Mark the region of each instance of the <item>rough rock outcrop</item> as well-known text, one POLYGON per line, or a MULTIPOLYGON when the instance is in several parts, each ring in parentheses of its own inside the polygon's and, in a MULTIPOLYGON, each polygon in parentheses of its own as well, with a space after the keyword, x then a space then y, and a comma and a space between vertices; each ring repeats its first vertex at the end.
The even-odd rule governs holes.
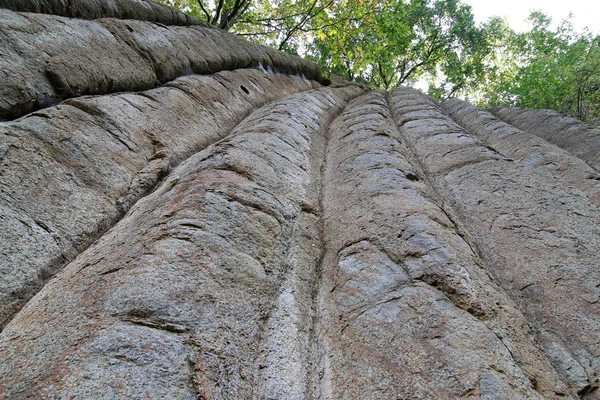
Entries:
POLYGON ((0 118, 13 119, 37 109, 46 107, 66 98, 90 94, 105 94, 123 91, 136 91, 153 88, 183 75, 214 73, 218 71, 257 67, 278 72, 303 75, 310 79, 321 80, 320 71, 314 63, 282 53, 270 48, 247 42, 233 35, 206 26, 167 26, 146 21, 124 20, 109 18, 92 21, 67 18, 53 15, 19 13, 0 8, 0 44, 2 51, 0 62, 0 118))
POLYGON ((206 25, 203 21, 172 8, 151 0, 0 0, 0 8, 10 9, 14 11, 58 15, 72 18, 89 19, 110 18, 129 19, 156 22, 167 25, 206 25))
POLYGON ((192 154, 227 135, 235 125, 256 107, 291 92, 310 89, 314 84, 301 78, 277 74, 265 74, 258 70, 238 70, 233 72, 221 72, 209 77, 201 76, 184 77, 160 88, 144 92, 72 99, 58 106, 39 111, 12 122, 0 125, 3 136, 0 176, 2 211, 4 227, 0 232, 0 248, 4 256, 0 263, 4 275, 0 285, 0 325, 41 287, 44 281, 94 241, 120 218, 141 197, 154 187, 173 167, 192 154))
POLYGON ((572 118, 564 116, 552 110, 527 110, 515 107, 509 108, 500 108, 491 110, 495 116, 513 125, 518 128, 541 137, 542 138, 565 149, 585 161, 597 171, 600 172, 600 153, 598 149, 600 146, 600 129, 572 118))
POLYGON ((347 399, 502 399, 594 399, 600 397, 600 183, 596 161, 600 145, 586 125, 542 111, 504 109, 485 111, 457 99, 439 104, 415 89, 401 88, 388 92, 342 83, 328 86, 315 65, 189 21, 176 12, 148 1, 0 1, 2 37, 0 101, 4 118, 20 118, 0 123, 0 398, 347 399))

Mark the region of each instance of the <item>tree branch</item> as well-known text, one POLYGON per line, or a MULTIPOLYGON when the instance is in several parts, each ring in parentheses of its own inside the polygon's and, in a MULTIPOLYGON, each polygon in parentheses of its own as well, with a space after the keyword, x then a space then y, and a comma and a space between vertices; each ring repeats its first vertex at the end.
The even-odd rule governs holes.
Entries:
POLYGON ((202 11, 205 15, 208 23, 212 22, 211 21, 211 17, 210 14, 204 6, 202 0, 197 0, 198 3, 202 11))
POLYGON ((219 1, 215 9, 215 13, 212 19, 211 24, 213 25, 217 25, 222 11, 224 6, 224 0, 219 0, 219 1))
POLYGON ((389 89, 389 83, 383 70, 383 68, 380 62, 377 63, 378 67, 379 73, 383 81, 385 89, 389 89))
POLYGON ((251 0, 236 0, 234 6, 230 12, 228 13, 226 17, 221 19, 220 28, 227 31, 235 24, 237 20, 242 14, 246 12, 251 3, 251 0))
POLYGON ((290 40, 294 33, 303 28, 307 21, 313 18, 317 15, 323 11, 328 7, 333 4, 334 0, 331 0, 317 11, 313 15, 313 11, 317 4, 318 0, 315 0, 304 15, 300 22, 298 22, 295 26, 288 30, 284 39, 277 48, 280 50, 282 50, 286 43, 290 40))

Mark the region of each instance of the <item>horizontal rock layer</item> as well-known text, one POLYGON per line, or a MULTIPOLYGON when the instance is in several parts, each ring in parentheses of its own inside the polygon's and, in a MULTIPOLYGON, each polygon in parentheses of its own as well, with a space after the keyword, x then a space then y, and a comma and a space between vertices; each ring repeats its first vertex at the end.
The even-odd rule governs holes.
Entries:
POLYGON ((203 21, 175 9, 151 0, 24 0, 0 0, 0 8, 10 9, 14 11, 58 15, 71 18, 90 19, 108 18, 131 19, 155 22, 167 25, 207 25, 203 21))
POLYGON ((51 15, 18 13, 0 8, 0 45, 3 50, 0 65, 0 119, 14 119, 32 111, 55 104, 62 99, 83 95, 145 90, 150 89, 184 75, 195 74, 209 74, 221 71, 255 67, 266 70, 298 75, 318 81, 324 80, 316 64, 266 47, 247 42, 235 36, 216 29, 199 26, 167 26, 146 21, 106 19, 92 21, 73 19, 51 15))
POLYGON ((0 398, 353 399, 420 398, 599 399, 600 347, 600 183, 595 157, 600 149, 593 128, 549 112, 513 109, 481 110, 458 99, 439 104, 416 90, 373 91, 354 85, 327 87, 314 65, 204 26, 188 26, 174 10, 168 26, 123 18, 143 19, 150 2, 137 1, 133 12, 126 1, 90 2, 88 15, 78 1, 6 2, 14 10, 39 12, 34 14, 0 10, 2 81, 0 96, 4 118, 21 118, 0 124, 0 398))

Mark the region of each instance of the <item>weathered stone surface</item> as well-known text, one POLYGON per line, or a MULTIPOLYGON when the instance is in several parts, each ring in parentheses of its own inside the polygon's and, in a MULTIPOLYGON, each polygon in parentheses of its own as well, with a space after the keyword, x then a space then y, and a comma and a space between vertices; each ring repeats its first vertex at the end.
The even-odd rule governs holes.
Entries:
POLYGON ((504 156, 524 165, 544 170, 563 181, 567 187, 580 189, 595 205, 600 207, 600 174, 592 168, 585 162, 571 153, 536 136, 522 131, 509 124, 498 119, 488 112, 477 108, 462 100, 452 99, 443 103, 442 108, 456 121, 467 130, 479 138, 486 144, 504 156))
POLYGON ((60 0, 56 1, 50 0, 0 0, 0 7, 15 11, 58 15, 66 17, 85 19, 114 18, 139 20, 156 22, 167 25, 207 25, 204 21, 162 4, 149 0, 60 0))
POLYGON ((317 356, 320 361, 319 398, 428 398, 432 392, 439 398, 491 397, 504 398, 557 398, 568 393, 541 350, 531 339, 527 321, 485 272, 482 262, 460 234, 442 201, 435 192, 392 119, 384 93, 373 92, 353 101, 331 127, 326 168, 324 175, 324 227, 325 251, 319 300, 319 336, 325 343, 318 343, 317 356))
POLYGON ((597 393, 600 356, 600 313, 598 301, 600 294, 600 271, 597 267, 600 260, 600 211, 580 190, 573 191, 555 175, 541 169, 505 158, 493 149, 485 146, 442 113, 433 102, 416 90, 399 89, 392 92, 395 117, 431 180, 448 203, 454 203, 463 223, 472 236, 490 271, 529 319, 554 366, 574 391, 583 394, 593 391, 597 393), (410 116, 416 109, 427 110, 431 115, 414 118, 410 116))
POLYGON ((528 110, 515 107, 494 109, 490 110, 495 116, 509 123, 522 130, 538 136, 570 152, 585 161, 600 173, 600 129, 572 118, 564 116, 552 110, 528 110))
POLYGON ((169 27, 149 22, 111 19, 92 21, 72 19, 51 15, 19 13, 0 8, 0 44, 3 49, 1 64, 2 68, 3 86, 0 90, 3 99, 0 103, 0 118, 10 119, 19 117, 30 111, 45 107, 66 98, 90 94, 104 94, 122 91, 137 91, 151 88, 186 74, 207 74, 241 68, 258 67, 284 73, 301 75, 309 79, 322 80, 321 73, 314 63, 260 45, 249 43, 233 35, 214 29, 197 26, 183 27, 169 27))
POLYGON ((329 87, 314 64, 194 23, 171 9, 143 0, 0 0, 0 6, 38 14, 0 10, 0 118, 21 118, 0 124, 0 331, 0 398, 203 399, 598 399, 600 395, 600 221, 597 135, 590 127, 546 111, 507 109, 484 111, 456 99, 439 104, 416 90, 373 91, 336 78, 329 87))
MULTIPOLYGON (((226 138, 184 161, 155 192, 138 203, 120 223, 46 285, 1 333, 9 341, 0 344, 0 355, 2 359, 0 393, 10 397, 30 397, 52 387, 54 396, 112 398, 117 392, 120 397, 135 398, 165 396, 171 398, 251 398, 256 375, 263 376, 265 392, 284 398, 283 390, 305 391, 306 387, 279 388, 258 364, 262 336, 274 336, 266 327, 273 308, 280 309, 285 302, 278 293, 289 279, 300 279, 306 272, 314 276, 315 267, 301 263, 307 259, 301 251, 315 252, 311 245, 318 220, 313 214, 318 207, 320 170, 325 140, 323 128, 348 99, 362 92, 357 86, 341 89, 320 89, 286 97, 254 111, 226 138), (29 357, 44 352, 42 357, 29 357)), ((292 353, 298 358, 292 372, 300 384, 307 374, 306 347, 297 349, 267 345, 266 361, 292 353)), ((297 324, 300 337, 305 336, 310 304, 298 302, 294 311, 299 315, 297 324)), ((308 255, 308 261, 319 258, 308 255)))
POLYGON ((73 99, 54 107, 42 110, 13 122, 0 125, 0 198, 3 217, 0 221, 0 269, 4 277, 0 282, 0 327, 66 262, 71 260, 111 226, 140 198, 155 186, 173 167, 187 157, 223 137, 254 108, 288 93, 310 89, 317 84, 297 77, 264 73, 259 70, 238 70, 233 72, 222 72, 209 77, 195 76, 181 78, 161 88, 135 94, 121 94, 73 99))

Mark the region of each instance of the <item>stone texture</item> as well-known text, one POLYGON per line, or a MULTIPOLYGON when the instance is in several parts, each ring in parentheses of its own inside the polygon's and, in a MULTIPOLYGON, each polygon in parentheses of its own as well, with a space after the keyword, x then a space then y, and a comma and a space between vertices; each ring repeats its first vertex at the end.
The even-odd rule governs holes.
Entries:
POLYGON ((149 89, 184 75, 195 74, 208 74, 226 70, 255 67, 282 73, 295 74, 315 80, 323 80, 320 71, 314 63, 260 45, 249 43, 233 35, 210 28, 198 26, 183 27, 162 25, 144 21, 105 19, 93 21, 73 19, 58 16, 14 12, 0 8, 0 45, 3 50, 1 63, 3 83, 0 93, 0 118, 13 119, 37 109, 46 107, 66 98, 92 94, 102 94, 149 89))
POLYGON ((491 110, 495 116, 525 131, 538 136, 570 152, 585 161, 597 171, 600 172, 600 129, 572 118, 564 116, 552 110, 527 110, 515 107, 501 108, 491 110))
POLYGON ((554 174, 539 168, 506 158, 465 131, 442 112, 434 103, 421 93, 408 89, 399 89, 392 92, 396 120, 401 127, 418 158, 422 159, 427 174, 448 202, 455 204, 462 222, 470 233, 490 271, 527 316, 554 366, 574 391, 583 394, 594 391, 597 395, 598 382, 600 314, 598 299, 600 295, 600 271, 597 267, 600 257, 600 211, 585 194, 568 186, 554 174), (415 114, 415 110, 428 110, 429 115, 415 114))
MULTIPOLYGON (((358 87, 324 89, 292 95, 259 108, 237 126, 228 137, 185 160, 156 191, 136 204, 123 220, 47 284, 2 332, 11 345, 0 344, 3 376, 10 375, 10 385, 0 383, 0 393, 10 397, 31 397, 53 387, 57 396, 112 398, 115 393, 128 398, 164 396, 172 398, 250 398, 254 390, 255 374, 262 378, 265 393, 276 391, 278 383, 258 364, 261 337, 276 335, 266 328, 271 314, 277 321, 277 309, 288 306, 278 293, 296 271, 299 279, 313 268, 301 261, 316 259, 311 243, 318 220, 313 214, 318 205, 318 182, 324 143, 323 127, 347 100, 362 91, 358 87), (43 358, 29 357, 44 351, 43 358)), ((291 367, 300 384, 307 371, 306 353, 266 342, 266 362, 293 352, 298 364, 291 367)), ((293 311, 298 314, 296 334, 305 336, 310 303, 298 301, 293 311)), ((301 392, 305 387, 288 389, 301 392)))
POLYGON ((0 8, 9 9, 15 11, 58 15, 71 18, 90 19, 109 18, 130 19, 155 22, 167 25, 207 25, 203 21, 172 8, 151 0, 31 0, 0 0, 0 8))
POLYGON ((192 154, 227 135, 233 127, 253 109, 288 93, 309 89, 318 84, 296 77, 245 69, 211 75, 183 77, 163 87, 144 92, 72 99, 58 106, 39 111, 13 122, 0 125, 0 199, 3 217, 0 221, 0 270, 4 276, 0 283, 0 327, 66 262, 71 260, 111 226, 140 198, 153 188, 173 167, 192 154))
POLYGON ((415 89, 376 91, 334 78, 330 86, 314 64, 194 23, 171 9, 143 0, 1 1, 0 22, 0 118, 20 118, 0 126, 0 398, 196 399, 600 399, 600 216, 596 132, 590 127, 551 112, 514 109, 481 110, 458 99, 439 104, 415 89))
POLYGON ((385 93, 374 92, 353 101, 331 127, 326 168, 324 175, 324 197, 325 251, 319 300, 319 334, 324 342, 315 352, 321 363, 320 398, 426 398, 432 393, 441 398, 519 398, 557 398, 567 392, 541 350, 531 338, 527 322, 509 299, 482 269, 482 262, 462 236, 446 206, 436 193, 392 119, 385 93))
POLYGON ((523 165, 546 171, 559 179, 572 191, 578 189, 582 191, 596 206, 600 206, 600 174, 581 159, 539 137, 520 130, 509 124, 498 119, 488 112, 480 109, 462 100, 452 99, 443 103, 442 107, 451 117, 468 131, 482 140, 486 144, 504 156, 523 165))

